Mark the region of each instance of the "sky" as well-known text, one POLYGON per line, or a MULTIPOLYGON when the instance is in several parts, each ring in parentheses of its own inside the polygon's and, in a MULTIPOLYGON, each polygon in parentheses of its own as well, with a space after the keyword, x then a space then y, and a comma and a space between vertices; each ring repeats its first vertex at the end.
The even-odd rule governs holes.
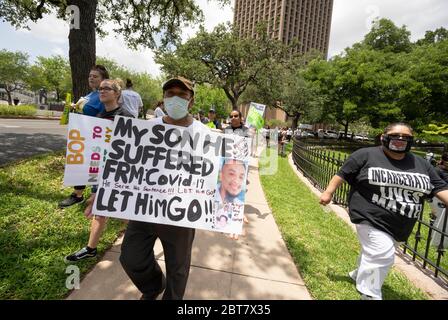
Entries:
MULTIPOLYGON (((371 23, 376 17, 389 18, 399 26, 406 25, 411 32, 413 41, 423 37, 426 30, 433 30, 442 26, 448 29, 448 1, 444 0, 334 0, 334 5, 330 40, 329 57, 339 54, 346 48, 363 39, 364 35, 370 30, 371 23)), ((52 16, 47 16, 37 23, 30 23, 31 30, 16 30, 8 23, 0 21, 0 49, 5 49, 13 51, 19 50, 29 53, 31 62, 38 56, 49 56, 58 53, 68 58, 68 24, 52 16)), ((97 55, 111 58, 130 69, 140 72, 147 72, 152 75, 156 76, 160 75, 160 67, 154 63, 152 50, 144 49, 133 51, 127 48, 122 38, 110 35, 104 39, 97 39, 97 55)), ((196 0, 204 12, 205 19, 204 23, 207 30, 211 30, 220 23, 233 21, 233 5, 223 8, 214 1, 196 0)), ((183 35, 185 40, 194 35, 198 27, 194 28, 185 28, 183 35)))

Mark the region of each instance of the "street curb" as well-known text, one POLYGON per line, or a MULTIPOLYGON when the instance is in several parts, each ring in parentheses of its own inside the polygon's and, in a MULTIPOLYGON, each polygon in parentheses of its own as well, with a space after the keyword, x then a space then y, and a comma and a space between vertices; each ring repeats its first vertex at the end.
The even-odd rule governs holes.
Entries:
POLYGON ((24 119, 41 120, 59 120, 59 122, 61 118, 53 117, 32 117, 22 116, 24 117, 18 116, 2 116, 4 115, 0 116, 0 119, 19 119, 17 120, 24 119))
MULTIPOLYGON (((420 268, 418 263, 413 262, 411 257, 404 255, 401 251, 397 250, 396 253, 396 259, 394 267, 405 276, 416 287, 423 291, 431 300, 448 300, 448 284, 442 280, 430 275, 427 269, 420 268)), ((288 156, 288 162, 298 178, 315 194, 319 197, 322 193, 310 183, 310 182, 296 167, 292 158, 292 152, 288 156)), ((345 221, 356 233, 356 227, 351 221, 345 208, 334 204, 329 204, 328 207, 341 219, 345 221)))

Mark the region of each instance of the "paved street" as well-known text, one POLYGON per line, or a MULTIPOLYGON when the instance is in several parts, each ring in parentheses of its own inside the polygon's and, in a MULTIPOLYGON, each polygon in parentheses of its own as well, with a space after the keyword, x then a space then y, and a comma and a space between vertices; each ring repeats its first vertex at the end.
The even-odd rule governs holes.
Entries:
POLYGON ((51 120, 7 119, 0 119, 0 166, 9 162, 18 160, 29 157, 33 155, 64 149, 66 145, 66 126, 59 125, 59 121, 51 120))

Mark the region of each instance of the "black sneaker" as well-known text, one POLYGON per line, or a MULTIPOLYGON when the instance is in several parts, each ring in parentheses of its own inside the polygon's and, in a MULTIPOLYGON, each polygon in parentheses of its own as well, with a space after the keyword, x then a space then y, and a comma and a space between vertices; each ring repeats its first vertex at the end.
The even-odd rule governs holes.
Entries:
POLYGON ((59 203, 59 208, 65 208, 71 206, 75 204, 83 201, 83 196, 79 197, 74 193, 72 193, 69 198, 68 198, 64 200, 59 203))
POLYGON ((87 258, 92 258, 96 256, 97 254, 97 249, 91 249, 87 247, 85 247, 70 255, 66 256, 64 260, 65 260, 66 263, 76 262, 87 258))

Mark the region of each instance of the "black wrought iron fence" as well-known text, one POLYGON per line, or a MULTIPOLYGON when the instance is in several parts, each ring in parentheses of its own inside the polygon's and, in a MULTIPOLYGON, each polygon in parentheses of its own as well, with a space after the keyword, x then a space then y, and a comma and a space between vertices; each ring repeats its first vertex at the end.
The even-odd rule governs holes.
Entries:
MULTIPOLYGON (((448 214, 445 214, 442 220, 438 219, 435 226, 435 218, 431 215, 430 210, 423 210, 417 222, 412 235, 403 246, 403 252, 411 256, 413 261, 420 263, 425 270, 427 268, 433 272, 435 277, 439 277, 448 282, 448 257, 444 255, 448 244, 448 237, 447 226, 448 214), (436 236, 437 241, 434 240, 436 236)), ((338 148, 335 150, 329 150, 329 145, 320 145, 305 142, 295 138, 292 154, 295 165, 313 184, 316 188, 322 191, 325 189, 331 179, 338 171, 353 149, 353 146, 345 148, 338 148)), ((349 185, 345 183, 337 189, 333 197, 333 202, 344 207, 348 207, 348 196, 350 189, 349 185)), ((363 146, 356 146, 355 149, 366 146, 363 146)))

